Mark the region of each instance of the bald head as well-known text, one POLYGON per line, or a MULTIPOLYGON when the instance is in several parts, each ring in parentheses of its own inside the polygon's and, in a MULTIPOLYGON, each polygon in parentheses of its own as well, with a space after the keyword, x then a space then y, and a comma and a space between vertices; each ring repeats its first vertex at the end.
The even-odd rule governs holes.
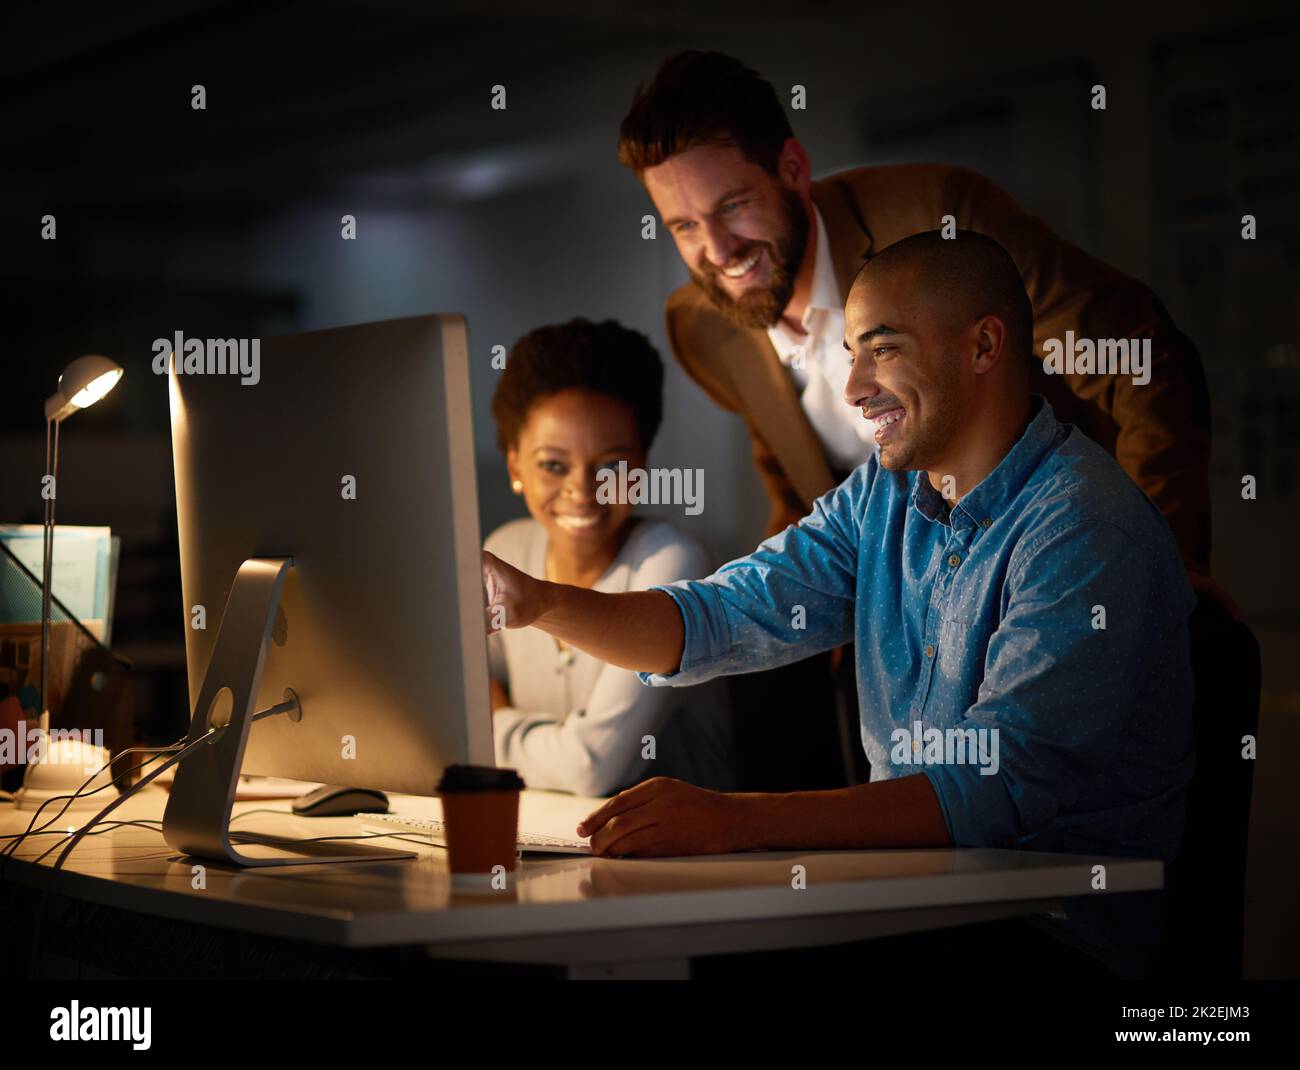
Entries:
POLYGON ((945 239, 938 230, 912 235, 887 247, 862 266, 850 291, 850 301, 859 290, 887 277, 896 282, 900 275, 907 279, 911 291, 948 330, 959 331, 988 315, 998 316, 1006 328, 1008 355, 1019 359, 1011 362, 1026 370, 1032 357, 1033 311, 1015 262, 998 242, 974 231, 958 230, 952 239, 945 239))
POLYGON ((976 233, 961 230, 947 240, 938 232, 916 234, 885 248, 861 269, 845 304, 845 346, 851 363, 844 399, 877 425, 874 437, 882 467, 898 470, 920 468, 961 479, 978 468, 977 459, 999 456, 1024 426, 1030 405, 1033 311, 1013 259, 994 240, 976 233))

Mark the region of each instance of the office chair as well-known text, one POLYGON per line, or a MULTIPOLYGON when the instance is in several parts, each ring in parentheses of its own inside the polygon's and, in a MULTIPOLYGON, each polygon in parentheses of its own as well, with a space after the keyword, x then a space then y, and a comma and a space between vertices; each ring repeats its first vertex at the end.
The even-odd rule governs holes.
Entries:
POLYGON ((1259 644, 1249 627, 1204 595, 1189 621, 1195 693, 1193 717, 1197 759, 1196 769, 1187 789, 1186 829, 1180 852, 1166 872, 1168 915, 1166 931, 1153 967, 1155 977, 1241 979, 1242 973, 1245 874, 1254 760, 1242 758, 1242 736, 1257 734, 1260 703, 1261 669, 1259 644))

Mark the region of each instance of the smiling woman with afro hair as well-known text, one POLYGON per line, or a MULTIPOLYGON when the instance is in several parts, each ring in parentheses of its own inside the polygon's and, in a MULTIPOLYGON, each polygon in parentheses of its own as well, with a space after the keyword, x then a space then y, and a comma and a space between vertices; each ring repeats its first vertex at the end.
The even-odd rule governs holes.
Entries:
MULTIPOLYGON (((697 541, 670 522, 635 516, 632 505, 597 494, 603 472, 620 467, 643 469, 662 417, 663 364, 646 336, 610 320, 597 323, 581 318, 534 329, 514 343, 491 404, 513 492, 522 498, 530 517, 507 523, 492 533, 484 547, 506 563, 537 577, 601 591, 637 590, 711 573, 710 561, 697 541)), ((634 673, 601 662, 532 628, 495 631, 490 638, 496 762, 519 771, 529 786, 592 796, 610 795, 651 776, 671 776, 719 791, 734 786, 733 747, 725 689, 712 685, 680 690, 643 687, 634 673)))

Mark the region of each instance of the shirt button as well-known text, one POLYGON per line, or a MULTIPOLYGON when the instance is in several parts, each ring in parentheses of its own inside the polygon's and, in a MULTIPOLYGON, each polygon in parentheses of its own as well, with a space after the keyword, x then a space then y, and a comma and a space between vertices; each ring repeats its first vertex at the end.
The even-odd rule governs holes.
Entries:
POLYGON ((927 657, 934 657, 934 646, 931 644, 927 644, 925 651, 927 657))
POLYGON ((985 528, 987 528, 992 524, 991 518, 986 517, 981 521, 981 525, 985 528))
POLYGON ((959 555, 954 553, 949 556, 948 561, 949 565, 955 568, 960 564, 961 559, 959 555))
POLYGON ((921 745, 919 741, 913 741, 912 748, 914 752, 921 751, 921 745))

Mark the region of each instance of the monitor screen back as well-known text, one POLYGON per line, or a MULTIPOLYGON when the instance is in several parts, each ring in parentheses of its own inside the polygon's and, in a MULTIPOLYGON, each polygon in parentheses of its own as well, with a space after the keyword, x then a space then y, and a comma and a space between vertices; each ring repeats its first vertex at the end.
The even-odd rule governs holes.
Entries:
POLYGON ((242 772, 431 795, 446 763, 493 764, 466 326, 459 316, 432 315, 261 340, 257 380, 235 373, 185 371, 185 355, 174 353, 169 377, 191 712, 198 696, 235 573, 248 557, 292 557, 264 660, 255 710, 276 705, 290 687, 300 696, 303 718, 273 716, 252 724, 242 772))

